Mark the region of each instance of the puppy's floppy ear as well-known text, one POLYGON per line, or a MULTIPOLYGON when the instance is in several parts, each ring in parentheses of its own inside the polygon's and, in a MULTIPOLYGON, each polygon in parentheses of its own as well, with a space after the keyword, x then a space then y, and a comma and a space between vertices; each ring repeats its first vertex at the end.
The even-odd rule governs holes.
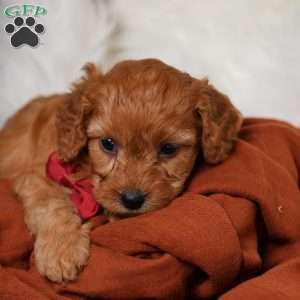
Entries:
POLYGON ((85 71, 85 76, 83 76, 80 82, 75 84, 73 89, 70 93, 66 95, 64 100, 57 112, 56 117, 57 147, 57 152, 58 158, 66 162, 67 162, 75 158, 79 153, 81 149, 85 146, 87 142, 86 129, 88 118, 92 111, 93 105, 93 100, 88 98, 88 93, 86 90, 90 83, 101 75, 94 64, 88 63, 83 68, 85 71))
POLYGON ((193 88, 196 104, 196 111, 202 122, 202 137, 201 135, 204 160, 209 163, 218 163, 226 159, 229 155, 232 149, 234 142, 236 139, 242 123, 242 117, 240 113, 233 105, 227 96, 216 90, 213 86, 209 84, 207 79, 203 80, 195 80, 193 83, 193 88))

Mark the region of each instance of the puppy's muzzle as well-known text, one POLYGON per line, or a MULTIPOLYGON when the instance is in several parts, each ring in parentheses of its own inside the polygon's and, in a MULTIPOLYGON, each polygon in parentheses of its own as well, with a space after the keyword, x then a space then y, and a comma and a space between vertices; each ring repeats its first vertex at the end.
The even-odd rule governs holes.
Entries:
POLYGON ((133 210, 141 208, 141 207, 145 201, 145 195, 142 191, 138 190, 129 190, 122 192, 120 199, 123 206, 128 209, 133 210))

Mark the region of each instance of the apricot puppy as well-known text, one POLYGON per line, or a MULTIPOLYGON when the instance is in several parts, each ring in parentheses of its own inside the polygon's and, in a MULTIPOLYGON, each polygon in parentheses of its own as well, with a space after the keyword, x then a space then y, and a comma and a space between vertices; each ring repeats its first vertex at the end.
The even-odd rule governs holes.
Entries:
POLYGON ((78 168, 76 176, 93 180, 95 197, 112 219, 137 215, 164 207, 181 192, 199 154, 209 163, 218 163, 228 158, 241 124, 241 116, 226 96, 219 92, 205 80, 198 80, 155 59, 123 61, 103 76, 92 63, 85 66, 86 75, 69 93, 35 99, 10 118, 0 133, 0 176, 11 179, 16 193, 22 201, 25 209, 25 221, 30 231, 36 238, 34 250, 36 265, 39 271, 51 280, 58 282, 75 279, 79 271, 87 262, 89 254, 89 222, 83 223, 70 199, 70 190, 48 179, 45 173, 45 166, 51 152, 56 151, 60 161, 77 164, 78 168))

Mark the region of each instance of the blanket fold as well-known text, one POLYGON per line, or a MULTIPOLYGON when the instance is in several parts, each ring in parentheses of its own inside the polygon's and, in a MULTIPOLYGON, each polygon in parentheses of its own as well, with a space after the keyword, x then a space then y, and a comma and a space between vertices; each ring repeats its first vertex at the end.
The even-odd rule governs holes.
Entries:
POLYGON ((283 122, 259 119, 246 119, 234 152, 224 163, 216 166, 200 164, 185 192, 167 207, 152 213, 107 224, 100 221, 101 216, 96 216, 91 220, 94 224, 91 234, 91 253, 88 265, 83 271, 77 281, 59 285, 52 283, 38 274, 34 264, 33 241, 24 224, 22 208, 19 202, 12 193, 8 181, 0 183, 0 298, 12 300, 27 299, 43 300, 90 299, 217 299, 225 300, 251 299, 289 299, 296 300, 300 298, 300 130, 283 122))

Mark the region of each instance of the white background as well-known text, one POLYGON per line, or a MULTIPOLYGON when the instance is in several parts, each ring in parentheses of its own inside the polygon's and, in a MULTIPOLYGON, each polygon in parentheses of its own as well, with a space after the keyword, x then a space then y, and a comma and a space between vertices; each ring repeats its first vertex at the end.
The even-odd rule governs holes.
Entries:
POLYGON ((106 71, 116 62, 128 58, 157 57, 199 78, 207 76, 216 87, 228 95, 245 116, 264 116, 284 119, 300 126, 300 0, 171 0, 167 1, 157 0, 119 0, 111 1, 99 0, 29 1, 30 4, 41 3, 48 11, 47 15, 36 20, 45 25, 46 31, 40 38, 41 43, 36 49, 25 46, 15 49, 10 45, 9 36, 4 30, 5 25, 13 21, 3 15, 3 8, 19 1, 1 0, 0 7, 2 13, 0 22, 0 123, 29 99, 40 94, 46 94, 66 91, 72 82, 81 76, 80 68, 87 61, 95 61, 106 71))

